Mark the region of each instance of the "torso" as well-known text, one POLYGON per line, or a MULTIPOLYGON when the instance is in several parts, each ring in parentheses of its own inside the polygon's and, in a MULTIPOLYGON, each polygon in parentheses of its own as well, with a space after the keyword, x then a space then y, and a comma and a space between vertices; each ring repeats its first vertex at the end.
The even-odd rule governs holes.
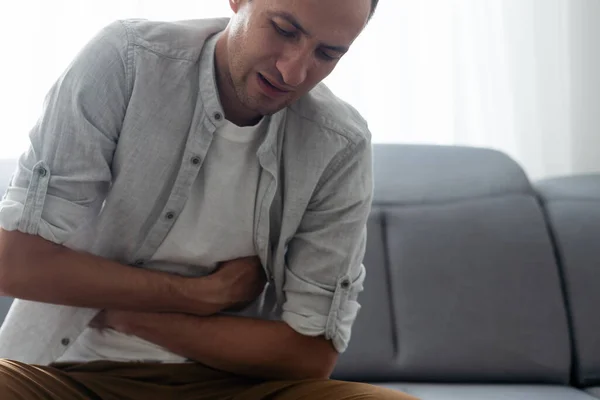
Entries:
MULTIPOLYGON (((189 194, 185 207, 163 242, 148 264, 151 269, 188 276, 204 276, 213 272, 221 262, 249 256, 256 256, 253 233, 254 210, 260 169, 256 153, 265 131, 264 122, 251 127, 238 127, 229 122, 217 130, 206 158, 189 194)), ((160 362, 171 363, 186 362, 184 358, 150 342, 109 329, 100 330, 88 327, 58 361, 65 362, 85 362, 97 360, 160 362)), ((244 313, 252 315, 258 311, 251 304, 244 313)))

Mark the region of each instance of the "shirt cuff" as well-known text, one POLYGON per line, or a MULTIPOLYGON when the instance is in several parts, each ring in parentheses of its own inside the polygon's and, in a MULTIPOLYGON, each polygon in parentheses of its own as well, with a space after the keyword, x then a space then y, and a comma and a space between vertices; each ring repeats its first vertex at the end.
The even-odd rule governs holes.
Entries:
POLYGON ((0 205, 0 227, 7 231, 20 231, 25 233, 38 235, 45 239, 58 244, 63 244, 71 237, 80 222, 86 219, 89 211, 87 207, 79 205, 57 197, 46 194, 42 202, 35 204, 31 204, 32 212, 26 210, 27 189, 10 187, 0 205), (32 214, 41 214, 39 219, 27 218, 32 214), (22 229, 25 225, 29 229, 22 229))
POLYGON ((284 288, 286 300, 283 306, 282 319, 293 329, 302 335, 315 337, 322 336, 331 341, 338 353, 343 353, 349 344, 352 326, 360 309, 360 305, 357 300, 358 293, 362 291, 365 277, 365 269, 361 264, 360 275, 353 281, 347 276, 339 278, 335 288, 322 286, 303 280, 286 268, 286 282, 284 288))

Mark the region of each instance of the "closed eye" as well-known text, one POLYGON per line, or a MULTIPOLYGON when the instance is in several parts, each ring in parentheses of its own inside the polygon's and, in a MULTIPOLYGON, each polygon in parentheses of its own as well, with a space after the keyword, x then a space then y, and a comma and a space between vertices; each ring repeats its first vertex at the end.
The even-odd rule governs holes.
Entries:
POLYGON ((289 31, 282 28, 274 22, 272 22, 272 25, 275 31, 280 35, 287 38, 291 38, 295 37, 296 33, 297 32, 291 31, 289 31))
POLYGON ((322 50, 317 50, 317 56, 323 60, 326 61, 331 61, 338 60, 340 57, 333 56, 322 50))

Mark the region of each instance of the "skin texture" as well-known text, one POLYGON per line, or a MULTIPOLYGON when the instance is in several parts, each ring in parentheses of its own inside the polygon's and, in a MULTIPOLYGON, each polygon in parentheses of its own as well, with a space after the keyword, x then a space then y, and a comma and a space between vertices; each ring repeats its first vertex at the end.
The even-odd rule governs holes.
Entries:
POLYGON ((211 315, 227 309, 236 308, 253 301, 263 290, 267 280, 258 257, 248 257, 222 263, 216 272, 206 277, 190 278, 128 266, 100 257, 75 251, 48 241, 38 236, 25 234, 18 231, 5 231, 0 228, 0 295, 39 302, 97 309, 114 309, 147 312, 173 312, 204 316, 211 315))
POLYGON ((311 337, 300 335, 283 322, 226 316, 197 317, 182 314, 162 313, 135 313, 112 310, 99 314, 92 325, 100 329, 108 327, 127 334, 136 336, 164 347, 175 353, 216 369, 254 378, 271 379, 325 379, 329 377, 335 365, 338 354, 328 341, 321 337, 311 337))

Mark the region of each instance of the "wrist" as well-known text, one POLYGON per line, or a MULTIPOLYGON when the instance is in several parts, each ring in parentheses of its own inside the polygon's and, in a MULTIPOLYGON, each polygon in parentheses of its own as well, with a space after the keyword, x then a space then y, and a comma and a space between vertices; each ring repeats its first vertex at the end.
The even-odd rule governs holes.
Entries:
POLYGON ((227 299, 227 293, 225 286, 218 276, 214 275, 197 278, 184 278, 180 290, 180 312, 202 316, 207 316, 215 314, 225 309, 230 305, 227 299))

